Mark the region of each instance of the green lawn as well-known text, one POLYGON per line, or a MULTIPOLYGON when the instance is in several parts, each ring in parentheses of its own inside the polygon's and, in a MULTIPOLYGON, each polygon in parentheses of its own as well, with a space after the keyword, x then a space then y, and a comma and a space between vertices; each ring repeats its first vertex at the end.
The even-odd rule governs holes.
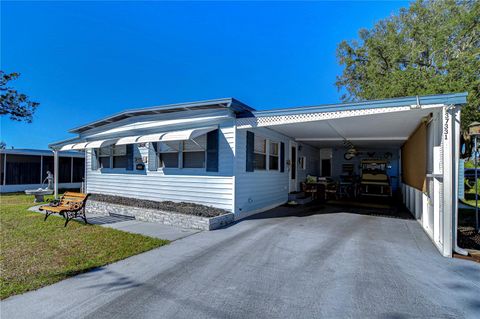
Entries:
POLYGON ((46 222, 43 221, 44 215, 28 211, 28 207, 33 206, 33 197, 21 194, 1 195, 0 200, 0 233, 1 237, 0 256, 0 299, 51 284, 66 278, 128 257, 170 243, 166 240, 162 240, 93 225, 86 225, 80 222, 72 221, 65 228, 63 218, 54 216, 49 217, 46 222))
MULTIPOLYGON (((474 207, 475 207, 475 188, 473 183, 468 183, 468 181, 465 181, 465 199, 462 201, 465 203, 474 207)), ((480 194, 480 187, 480 183, 478 184, 477 193, 480 194)), ((479 200, 478 203, 480 207, 480 195, 479 196, 479 200)))

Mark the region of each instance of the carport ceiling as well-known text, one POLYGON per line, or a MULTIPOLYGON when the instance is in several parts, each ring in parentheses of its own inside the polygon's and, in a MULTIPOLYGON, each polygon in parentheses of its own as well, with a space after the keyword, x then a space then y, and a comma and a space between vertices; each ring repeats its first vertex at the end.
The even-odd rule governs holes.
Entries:
POLYGON ((291 137, 298 141, 320 148, 325 147, 342 146, 344 139, 349 140, 356 148, 371 148, 400 147, 408 138, 418 126, 423 118, 433 111, 430 109, 413 109, 407 111, 393 112, 325 120, 271 126, 270 128, 281 133, 291 137))

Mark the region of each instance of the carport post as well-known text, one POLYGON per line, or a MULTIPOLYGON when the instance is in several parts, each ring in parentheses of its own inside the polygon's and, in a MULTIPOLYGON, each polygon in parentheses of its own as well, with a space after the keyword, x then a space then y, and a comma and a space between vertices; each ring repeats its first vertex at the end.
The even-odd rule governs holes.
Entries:
POLYGON ((457 244, 458 214, 458 175, 460 151, 460 107, 453 105, 443 107, 444 122, 443 129, 444 141, 443 164, 443 172, 444 176, 443 183, 444 187, 443 214, 444 227, 443 236, 443 255, 451 258, 454 252, 461 255, 468 255, 468 252, 461 248, 457 244))
POLYGON ((479 214, 478 199, 478 177, 477 173, 478 157, 478 146, 477 142, 478 138, 478 135, 474 135, 474 162, 475 182, 475 210, 476 230, 478 233, 479 229, 479 217, 478 212, 479 214))
POLYGON ((58 199, 58 181, 59 165, 58 150, 55 150, 53 151, 54 155, 54 198, 57 199, 58 199))

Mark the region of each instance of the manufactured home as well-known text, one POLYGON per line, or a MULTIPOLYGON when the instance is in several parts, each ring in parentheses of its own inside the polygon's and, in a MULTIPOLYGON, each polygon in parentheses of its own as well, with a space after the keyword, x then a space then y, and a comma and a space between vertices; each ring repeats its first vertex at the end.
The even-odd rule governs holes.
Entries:
MULTIPOLYGON (((0 193, 21 192, 30 189, 35 189, 47 187, 47 171, 54 172, 54 153, 50 150, 28 149, 2 149, 0 152, 0 193)), ((80 189, 83 182, 85 167, 84 152, 73 152, 67 151, 57 153, 59 165, 58 170, 58 187, 62 189, 80 189)))
POLYGON ((381 170, 386 180, 370 182, 361 190, 371 195, 386 196, 397 194, 444 256, 452 256, 452 251, 456 250, 457 200, 460 118, 461 108, 466 102, 466 93, 410 97, 348 103, 257 111, 236 99, 230 98, 128 110, 73 129, 75 138, 50 145, 57 157, 59 151, 85 150, 85 186, 87 192, 158 201, 191 202, 221 208, 234 213, 237 220, 287 203, 290 194, 299 192, 305 180, 313 176, 341 182, 346 175, 357 176, 367 168, 376 171, 381 170))

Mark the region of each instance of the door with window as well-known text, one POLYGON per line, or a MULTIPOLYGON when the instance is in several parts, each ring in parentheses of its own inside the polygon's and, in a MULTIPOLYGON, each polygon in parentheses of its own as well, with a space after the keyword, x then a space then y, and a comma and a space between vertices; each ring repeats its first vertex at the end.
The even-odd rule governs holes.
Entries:
POLYGON ((290 146, 290 170, 289 175, 290 173, 289 184, 289 192, 294 192, 298 190, 297 187, 297 174, 297 167, 298 157, 297 148, 297 144, 291 141, 290 146))

